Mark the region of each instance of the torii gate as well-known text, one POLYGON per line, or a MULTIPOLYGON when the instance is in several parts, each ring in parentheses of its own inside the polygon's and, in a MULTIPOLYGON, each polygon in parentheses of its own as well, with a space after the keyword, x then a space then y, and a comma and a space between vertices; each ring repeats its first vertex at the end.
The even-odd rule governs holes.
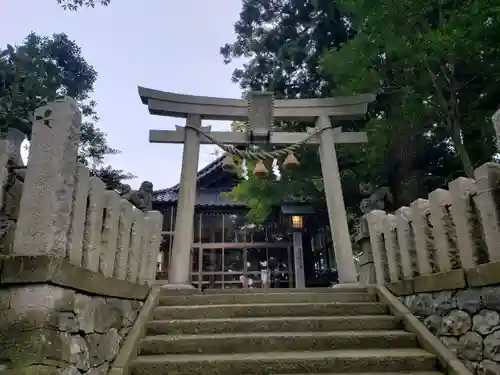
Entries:
POLYGON ((330 117, 335 121, 361 118, 366 114, 368 105, 377 98, 372 93, 355 96, 319 99, 298 99, 274 100, 273 93, 263 92, 251 92, 248 100, 185 95, 139 87, 139 94, 143 103, 148 105, 150 114, 186 118, 186 127, 176 126, 176 130, 150 130, 149 139, 151 143, 184 143, 178 203, 171 259, 169 266, 169 287, 176 288, 189 287, 190 253, 192 245, 194 210, 196 195, 196 182, 200 144, 213 143, 200 133, 208 134, 220 143, 234 146, 263 143, 269 143, 275 145, 290 145, 304 140, 314 130, 319 131, 305 143, 318 144, 331 231, 340 283, 357 283, 357 276, 355 268, 335 147, 335 143, 367 143, 367 135, 363 132, 342 132, 332 127, 330 117), (202 119, 214 120, 249 121, 249 128, 247 132, 210 132, 210 126, 202 128, 202 119), (305 132, 271 132, 271 125, 273 118, 280 120, 298 120, 315 122, 315 127, 305 132))

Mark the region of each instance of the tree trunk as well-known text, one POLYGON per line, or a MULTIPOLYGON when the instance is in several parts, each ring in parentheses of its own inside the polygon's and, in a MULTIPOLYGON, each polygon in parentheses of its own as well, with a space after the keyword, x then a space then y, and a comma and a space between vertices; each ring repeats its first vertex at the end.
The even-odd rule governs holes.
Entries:
POLYGON ((474 167, 469 155, 465 147, 464 143, 462 139, 461 130, 459 125, 455 123, 451 125, 452 129, 452 138, 455 149, 459 158, 461 162, 465 173, 468 178, 474 178, 474 167))
POLYGON ((451 138, 458 156, 462 164, 465 173, 468 178, 474 178, 474 167, 462 139, 461 128, 459 123, 458 102, 456 95, 458 89, 458 85, 454 75, 454 65, 448 66, 444 65, 440 66, 441 72, 441 81, 438 77, 427 64, 427 70, 436 91, 436 94, 441 106, 443 113, 446 117, 446 124, 451 132, 451 138), (449 95, 445 95, 446 91, 449 95))

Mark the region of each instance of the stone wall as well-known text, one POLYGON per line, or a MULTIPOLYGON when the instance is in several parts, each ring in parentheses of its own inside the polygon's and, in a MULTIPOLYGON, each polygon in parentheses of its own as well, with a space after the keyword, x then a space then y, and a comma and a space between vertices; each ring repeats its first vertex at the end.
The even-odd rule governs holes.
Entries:
POLYGON ((429 330, 439 338, 460 359, 465 363, 470 370, 479 375, 500 375, 500 286, 473 288, 428 293, 421 293, 398 297, 412 313, 420 318, 429 330))
POLYGON ((0 373, 8 369, 14 370, 24 363, 24 372, 28 369, 34 374, 95 375, 105 375, 136 318, 143 304, 140 300, 95 296, 65 288, 49 285, 35 285, 28 288, 24 287, 12 288, 8 291, 0 291, 0 312, 4 318, 8 317, 11 324, 2 326, 0 333, 0 373))
POLYGON ((500 173, 500 163, 487 163, 476 169, 474 179, 461 177, 449 183, 448 189, 438 189, 430 193, 427 199, 417 199, 407 207, 402 207, 392 213, 374 209, 362 219, 367 224, 361 227, 357 239, 363 251, 364 261, 359 282, 373 282, 388 289, 404 303, 412 313, 419 317, 431 331, 477 374, 486 375, 500 374, 500 173))
POLYGON ((154 280, 161 238, 162 216, 158 211, 139 210, 115 192, 107 190, 101 180, 91 176, 88 169, 76 162, 82 116, 76 103, 72 98, 64 98, 50 103, 36 111, 27 166, 22 175, 24 181, 14 192, 9 181, 13 180, 13 156, 8 141, 0 139, 0 229, 4 229, 0 236, 4 241, 0 253, 0 373, 13 374, 31 374, 98 375, 106 373, 149 293, 154 280))

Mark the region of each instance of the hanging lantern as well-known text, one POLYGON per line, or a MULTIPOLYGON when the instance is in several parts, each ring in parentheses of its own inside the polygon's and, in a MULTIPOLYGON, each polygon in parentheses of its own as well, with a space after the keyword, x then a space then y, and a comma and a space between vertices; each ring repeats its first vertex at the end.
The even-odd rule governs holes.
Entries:
POLYGON ((292 170, 297 168, 300 164, 299 162, 292 151, 290 151, 287 156, 283 164, 283 167, 286 169, 292 170))
POLYGON ((267 176, 269 172, 268 171, 262 160, 259 160, 253 171, 253 175, 257 177, 263 177, 267 176))
POLYGON ((231 154, 227 153, 224 158, 222 162, 222 169, 227 172, 233 172, 235 169, 235 164, 233 158, 231 154))

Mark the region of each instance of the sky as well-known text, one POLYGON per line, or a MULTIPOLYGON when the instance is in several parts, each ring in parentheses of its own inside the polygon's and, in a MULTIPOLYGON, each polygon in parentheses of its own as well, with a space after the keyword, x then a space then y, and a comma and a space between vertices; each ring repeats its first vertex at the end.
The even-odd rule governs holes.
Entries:
MULTIPOLYGON (((98 125, 106 134, 110 146, 121 151, 119 155, 109 157, 105 160, 117 169, 122 169, 138 177, 130 182, 131 188, 138 188, 141 181, 147 180, 153 182, 155 190, 169 187, 179 182, 182 156, 182 145, 149 144, 149 129, 174 129, 176 125, 184 125, 185 119, 150 115, 138 96, 138 86, 186 94, 241 98, 241 91, 238 85, 231 82, 231 73, 241 62, 225 66, 218 50, 225 43, 234 41, 234 24, 239 18, 241 0, 146 0, 112 0, 110 6, 85 9, 74 12, 64 11, 55 0, 0 0, 0 11, 2 18, 0 25, 0 47, 5 48, 6 44, 18 44, 32 31, 44 36, 64 32, 81 47, 83 56, 89 64, 93 65, 98 74, 92 97, 98 104, 97 108, 100 119, 98 125)), ((214 147, 202 145, 200 155, 200 168, 214 160, 214 147)), ((212 130, 229 130, 229 122, 204 121, 203 126, 211 125, 212 130)))

